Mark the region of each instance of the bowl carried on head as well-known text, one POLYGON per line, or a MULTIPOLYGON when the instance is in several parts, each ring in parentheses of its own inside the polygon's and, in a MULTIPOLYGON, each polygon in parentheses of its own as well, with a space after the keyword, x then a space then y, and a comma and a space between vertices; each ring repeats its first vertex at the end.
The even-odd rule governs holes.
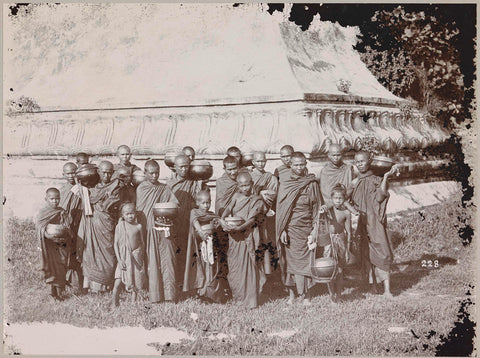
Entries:
POLYGON ((81 183, 81 184, 86 186, 88 187, 92 187, 96 185, 99 181, 98 169, 96 165, 89 163, 87 163, 82 165, 78 168, 76 172, 76 176, 81 183))
POLYGON ((210 179, 213 174, 213 168, 209 161, 203 160, 193 160, 190 164, 189 172, 189 176, 191 179, 198 180, 206 180, 210 179))
POLYGON ((373 156, 370 166, 371 169, 374 174, 378 176, 382 176, 386 173, 392 168, 395 163, 395 162, 392 158, 385 156, 379 155, 375 155, 377 156, 373 156))
POLYGON ((164 162, 169 168, 173 170, 175 162, 175 158, 180 155, 185 154, 180 150, 170 150, 166 152, 164 158, 164 162))

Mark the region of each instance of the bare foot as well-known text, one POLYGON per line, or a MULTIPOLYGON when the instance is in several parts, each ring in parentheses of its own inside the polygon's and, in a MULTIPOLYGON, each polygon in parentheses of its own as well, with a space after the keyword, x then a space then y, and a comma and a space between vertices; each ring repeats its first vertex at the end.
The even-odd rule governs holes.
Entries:
POLYGON ((310 306, 311 304, 311 302, 309 298, 304 298, 302 301, 303 306, 310 306))
POLYGON ((394 298, 393 297, 392 293, 390 292, 385 292, 383 295, 383 297, 390 299, 394 298))

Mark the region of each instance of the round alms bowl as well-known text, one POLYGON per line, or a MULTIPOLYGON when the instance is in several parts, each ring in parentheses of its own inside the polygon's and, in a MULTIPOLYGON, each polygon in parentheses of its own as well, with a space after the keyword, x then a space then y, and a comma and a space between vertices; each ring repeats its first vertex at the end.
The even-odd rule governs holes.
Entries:
POLYGON ((160 217, 173 218, 177 215, 178 211, 178 205, 174 203, 168 202, 164 203, 158 203, 154 204, 153 209, 153 215, 156 217, 160 217))
POLYGON ((201 227, 202 231, 206 233, 208 235, 213 235, 214 229, 213 225, 210 223, 211 224, 202 225, 201 227))
POLYGON ((145 180, 145 175, 144 171, 140 170, 137 170, 133 172, 132 177, 132 183, 136 186, 137 186, 142 182, 145 180))
POLYGON ((239 217, 225 217, 224 220, 225 220, 227 224, 234 226, 239 226, 246 222, 245 221, 243 218, 239 217))
POLYGON ((250 152, 246 153, 242 153, 242 163, 240 163, 244 166, 252 166, 252 160, 254 156, 254 154, 250 152))
POLYGON ((182 151, 178 150, 171 150, 167 152, 166 151, 164 158, 164 162, 168 167, 172 169, 174 167, 175 159, 178 156, 184 154, 182 151))
POLYGON ((261 190, 260 193, 267 196, 268 197, 272 198, 273 199, 276 195, 276 191, 268 189, 264 189, 266 190, 261 190))
POLYGON ((316 277, 323 278, 327 278, 331 277, 334 272, 335 268, 335 261, 330 257, 321 257, 323 258, 319 258, 315 259, 315 265, 311 266, 311 270, 312 274, 316 277))
POLYGON ((76 176, 80 181, 83 185, 90 186, 95 186, 99 181, 98 169, 96 165, 89 163, 81 165, 76 172, 76 176))
POLYGON ((65 236, 66 230, 64 226, 63 225, 55 224, 47 224, 46 228, 46 232, 50 235, 55 237, 56 238, 60 238, 64 236, 65 236))
POLYGON ((377 155, 372 158, 370 169, 375 173, 373 174, 377 175, 382 176, 390 170, 395 163, 395 162, 392 158, 384 156, 377 155))
POLYGON ((209 161, 203 160, 194 160, 190 163, 189 174, 189 175, 192 179, 197 180, 206 180, 210 179, 213 174, 213 168, 209 161))

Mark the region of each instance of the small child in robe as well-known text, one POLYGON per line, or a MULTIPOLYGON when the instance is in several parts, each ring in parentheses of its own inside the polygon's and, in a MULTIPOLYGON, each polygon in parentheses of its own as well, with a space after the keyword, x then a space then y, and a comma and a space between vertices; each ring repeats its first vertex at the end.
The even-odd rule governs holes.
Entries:
POLYGON ((214 213, 209 210, 211 205, 211 198, 209 190, 201 190, 196 195, 196 202, 197 208, 191 209, 190 222, 190 228, 189 232, 186 256, 186 263, 183 287, 184 292, 196 290, 198 296, 218 303, 223 301, 224 296, 224 289, 227 287, 225 274, 226 270, 225 234, 219 229, 219 217, 214 213), (203 228, 201 228, 210 223, 214 232, 205 232, 203 228))
POLYGON ((324 251, 324 257, 336 257, 338 271, 335 279, 328 283, 328 288, 332 302, 337 302, 340 298, 343 287, 344 275, 343 271, 349 258, 351 242, 351 213, 345 205, 346 195, 346 187, 339 183, 333 187, 331 194, 331 199, 334 206, 327 210, 324 205, 320 210, 321 213, 326 213, 328 221, 329 231, 331 241, 330 245, 325 246, 324 251))
POLYGON ((42 269, 47 284, 50 285, 50 295, 56 300, 64 300, 63 294, 66 282, 66 277, 69 260, 69 252, 68 243, 72 236, 70 229, 72 222, 71 217, 63 208, 59 207, 60 199, 60 193, 58 189, 54 188, 47 189, 45 198, 46 204, 38 213, 36 217, 36 233, 41 245, 42 257, 42 269), (46 231, 48 224, 55 224, 64 226, 64 232, 59 237, 46 231))
POLYGON ((115 230, 114 245, 115 254, 117 259, 117 266, 115 272, 115 279, 113 293, 113 304, 119 307, 119 296, 121 290, 124 286, 127 292, 132 292, 132 301, 136 300, 138 291, 144 288, 146 283, 146 277, 144 265, 144 252, 145 252, 142 226, 136 222, 135 204, 131 203, 125 203, 121 208, 121 216, 115 230))

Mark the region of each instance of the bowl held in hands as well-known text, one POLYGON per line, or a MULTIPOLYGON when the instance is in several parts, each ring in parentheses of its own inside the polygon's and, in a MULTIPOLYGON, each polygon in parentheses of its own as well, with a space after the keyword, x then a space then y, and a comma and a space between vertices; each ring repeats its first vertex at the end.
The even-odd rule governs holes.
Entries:
POLYGON ((55 224, 48 224, 46 227, 46 232, 50 235, 56 238, 61 238, 65 236, 66 232, 66 230, 64 226, 63 225, 55 224))
POLYGON ((165 217, 170 219, 175 217, 177 215, 178 209, 178 205, 174 203, 168 202, 164 202, 166 203, 158 203, 154 204, 153 209, 153 215, 156 217, 165 217))
POLYGON ((214 231, 214 228, 212 224, 210 222, 209 224, 203 225, 201 227, 202 231, 207 235, 213 235, 214 231))
POLYGON ((213 168, 211 164, 207 161, 205 160, 194 160, 190 163, 190 167, 189 172, 191 178, 195 180, 206 180, 210 179, 213 174, 213 168))
POLYGON ((239 226, 245 223, 245 221, 243 218, 239 217, 225 217, 224 220, 225 220, 227 224, 234 226, 239 226))

